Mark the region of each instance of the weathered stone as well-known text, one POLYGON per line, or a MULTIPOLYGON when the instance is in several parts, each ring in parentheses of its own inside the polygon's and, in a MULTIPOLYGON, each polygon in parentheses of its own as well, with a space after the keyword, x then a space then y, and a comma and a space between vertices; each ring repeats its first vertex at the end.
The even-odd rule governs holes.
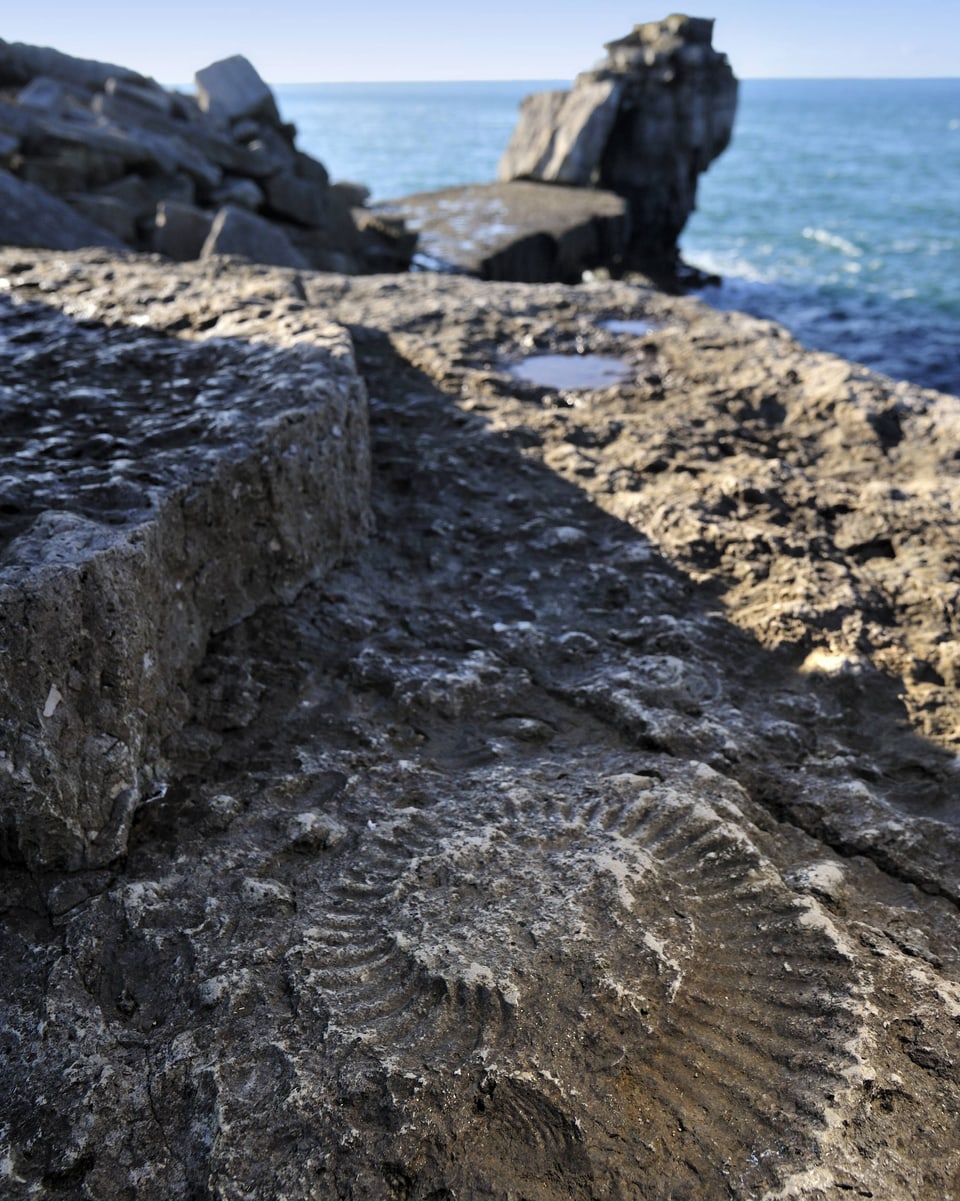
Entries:
POLYGON ((607 44, 608 58, 595 70, 581 74, 568 94, 549 93, 525 101, 511 143, 500 165, 500 179, 524 178, 606 188, 628 199, 632 230, 631 258, 638 265, 676 262, 678 236, 695 205, 697 178, 730 142, 736 106, 737 82, 724 55, 712 50, 712 20, 674 15, 663 21, 638 25, 626 38, 607 44))
POLYGON ((71 207, 77 212, 100 227, 107 230, 122 242, 130 245, 135 241, 137 233, 137 210, 118 198, 113 196, 84 193, 71 195, 67 197, 71 207))
POLYGON ((420 235, 419 254, 425 262, 446 270, 460 271, 486 279, 537 282, 554 280, 579 281, 585 269, 619 262, 628 246, 629 224, 625 202, 613 193, 524 182, 514 182, 444 189, 437 192, 418 194, 379 206, 388 214, 399 215, 420 235))
POLYGON ((105 92, 121 101, 126 101, 151 110, 155 110, 165 115, 172 115, 174 105, 172 97, 160 86, 149 82, 145 84, 135 83, 125 79, 112 77, 105 82, 105 92))
POLYGON ((522 113, 517 132, 501 163, 499 172, 501 179, 528 178, 581 186, 596 185, 599 179, 601 161, 620 103, 623 83, 613 78, 587 79, 568 93, 547 93, 542 113, 534 112, 532 104, 522 113), (532 130, 532 145, 514 144, 525 130, 532 130), (528 112, 532 128, 524 122, 528 112), (562 96, 562 102, 557 106, 557 96, 562 96), (545 118, 549 125, 540 124, 545 118))
POLYGON ((409 270, 419 241, 419 235, 406 227, 403 218, 362 208, 353 208, 351 212, 353 222, 360 234, 362 260, 365 270, 372 272, 403 272, 409 270))
MULTIPOLYGON (((90 763, 92 789, 122 786, 136 725, 167 730, 123 856, 82 873, 4 865, 0 941, 4 1197, 836 1201, 852 1195, 942 1201, 960 1175, 960 838, 955 820, 960 654, 953 628, 960 575, 955 400, 805 350, 773 325, 619 282, 569 286, 499 284, 427 272, 388 279, 289 273, 225 262, 173 267, 168 262, 0 251, 0 279, 27 304, 3 323, 5 379, 24 394, 2 436, 41 439, 51 419, 36 396, 51 397, 68 436, 94 414, 127 416, 119 402, 74 395, 75 336, 97 350, 122 397, 156 396, 161 428, 202 416, 250 461, 242 420, 266 386, 270 409, 308 384, 313 367, 291 343, 311 347, 333 317, 353 330, 360 370, 369 382, 376 532, 353 562, 208 638, 193 604, 206 585, 230 604, 235 581, 196 563, 204 548, 221 561, 294 502, 300 435, 323 451, 338 440, 309 426, 262 448, 269 499, 190 505, 149 588, 105 568, 71 576, 76 540, 45 581, 66 579, 87 599, 51 621, 48 596, 2 627, 30 664, 0 660, 21 702, 0 688, 0 707, 53 754, 38 811, 90 763), (540 388, 510 369, 535 354, 615 356, 629 368, 621 382, 540 388), (148 673, 137 656, 157 646, 202 662, 178 677, 161 657, 148 673), (52 306, 84 318, 45 342, 52 306), (185 607, 178 629, 142 618, 185 607), (84 728, 110 734, 67 753, 84 728)), ((38 516, 76 469, 101 471, 108 428, 80 464, 9 453, 22 492, 5 480, 0 525, 40 518, 34 539, 48 557, 107 496, 97 480, 66 495, 72 515, 38 516)), ((135 433, 109 465, 130 486, 114 517, 163 484, 184 450, 166 458, 135 433)), ((23 767, 0 738, 0 780, 23 767)))
POLYGON ((247 149, 259 165, 257 169, 248 173, 264 177, 281 172, 296 174, 297 152, 288 138, 274 128, 261 126, 258 135, 247 144, 247 149))
MULTIPOLYGON (((183 690, 211 635, 266 602, 292 596, 356 544, 366 531, 368 498, 365 397, 345 331, 321 319, 284 348, 217 339, 215 344, 182 343, 135 328, 84 331, 53 311, 19 314, 7 299, 1 303, 5 329, 20 321, 32 331, 29 345, 5 350, 5 365, 18 364, 5 395, 5 438, 16 421, 42 425, 55 455, 71 445, 55 481, 40 459, 8 465, 6 488, 20 470, 35 515, 5 547, 0 575, 0 620, 5 644, 0 676, 0 821, 4 854, 37 866, 106 864, 123 853, 133 813, 149 793, 162 762, 161 743, 184 720, 183 690), (17 399, 34 397, 40 370, 49 399, 57 393, 62 419, 47 405, 30 412, 17 399), (44 339, 55 347, 65 380, 55 384, 36 353, 44 339), (82 398, 73 371, 89 382, 82 398), (192 380, 189 402, 183 393, 184 380, 192 380), (95 410, 95 426, 80 415, 95 410)), ((228 298, 212 280, 208 295, 228 298)))
POLYGON ((232 204, 255 212, 260 210, 264 203, 264 193, 260 186, 252 180, 239 177, 226 176, 219 187, 211 191, 210 200, 216 205, 232 204))
POLYGON ((249 151, 218 130, 199 123, 187 123, 182 119, 131 103, 118 95, 103 93, 94 97, 91 110, 120 126, 128 126, 162 135, 172 140, 177 145, 186 145, 190 153, 200 156, 204 162, 215 166, 234 173, 258 175, 267 173, 262 157, 249 151))
POLYGON ((63 81, 44 76, 37 76, 17 93, 17 104, 23 107, 56 114, 60 114, 66 101, 67 87, 63 81))
POLYGON ((280 229, 258 216, 234 206, 226 205, 218 212, 201 252, 201 259, 217 255, 233 255, 245 257, 253 261, 282 267, 307 268, 309 264, 280 229))
POLYGON ((213 225, 213 217, 209 212, 188 204, 165 199, 158 204, 153 234, 153 250, 177 261, 187 261, 199 258, 213 225))
POLYGON ((196 73, 195 78, 201 109, 216 117, 228 121, 257 117, 278 123, 280 119, 272 93, 248 60, 239 54, 216 62, 196 73))
POLYGON ((301 179, 309 181, 325 188, 329 183, 329 175, 323 164, 311 156, 301 151, 296 151, 294 161, 295 174, 301 179))
POLYGON ((176 201, 183 204, 193 204, 195 200, 195 186, 190 177, 182 174, 173 176, 153 176, 146 178, 131 173, 118 180, 104 185, 98 190, 98 194, 114 197, 134 209, 137 221, 154 214, 157 204, 162 199, 176 201))
POLYGON ((329 186, 332 195, 342 198, 343 202, 351 209, 364 207, 370 199, 371 193, 370 189, 365 185, 351 181, 336 181, 329 186))
MULTIPOLYGON (((42 48, 0 45, 0 86, 6 77, 20 87, 20 101, 0 95, 0 161, 26 182, 71 199, 88 193, 113 200, 76 201, 78 207, 97 215, 136 250, 155 246, 178 258, 194 252, 199 222, 192 216, 189 232, 162 219, 157 230, 156 205, 160 200, 265 213, 278 226, 272 234, 265 225, 246 229, 235 253, 256 254, 255 243, 270 262, 302 266, 321 263, 349 271, 404 259, 407 241, 390 233, 358 232, 345 204, 327 205, 328 174, 323 164, 295 147, 296 127, 281 122, 271 92, 244 58, 226 59, 199 73, 202 102, 164 89, 153 81, 109 65, 73 60, 42 48), (303 230, 313 230, 305 257, 290 243, 303 230)), ((241 234, 229 216, 211 233, 234 243, 241 234)))
POLYGON ((23 181, 0 169, 0 244, 20 246, 43 246, 66 250, 90 246, 121 247, 122 243, 107 230, 85 219, 65 203, 32 184, 23 181))
POLYGON ((135 82, 145 82, 144 77, 133 71, 115 65, 73 57, 50 48, 17 43, 8 43, 0 39, 0 85, 23 85, 38 76, 48 76, 90 90, 103 88, 111 77, 121 78, 135 82))
POLYGON ((265 179, 264 188, 267 206, 277 215, 308 227, 322 225, 326 207, 326 187, 321 183, 299 178, 293 174, 279 173, 265 179))

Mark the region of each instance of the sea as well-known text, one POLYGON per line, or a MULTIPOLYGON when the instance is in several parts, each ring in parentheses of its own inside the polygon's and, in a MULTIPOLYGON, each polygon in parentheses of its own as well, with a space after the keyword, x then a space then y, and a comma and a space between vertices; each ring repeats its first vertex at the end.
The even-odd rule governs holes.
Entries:
MULTIPOLYGON (((835 352, 893 377, 960 395, 960 82, 960 78, 911 80, 743 80, 733 143, 701 179, 697 209, 680 238, 684 260, 723 279, 700 293, 711 304, 779 321, 807 346, 835 352)), ((281 85, 275 88, 283 116, 298 126, 298 145, 325 163, 333 178, 365 183, 374 202, 451 185, 491 181, 517 119, 519 102, 529 92, 570 86, 567 81, 500 81, 492 82, 281 85)))

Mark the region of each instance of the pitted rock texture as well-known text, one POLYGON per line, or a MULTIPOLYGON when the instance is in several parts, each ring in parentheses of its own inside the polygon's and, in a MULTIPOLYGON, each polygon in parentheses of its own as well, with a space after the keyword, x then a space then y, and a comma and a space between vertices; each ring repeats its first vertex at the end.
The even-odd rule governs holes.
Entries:
POLYGON ((253 329, 242 342, 225 338, 189 340, 134 324, 104 323, 86 301, 79 312, 54 309, 37 297, 20 304, 15 273, 0 298, 0 445, 4 458, 2 517, 0 521, 0 610, 4 636, 2 707, 2 823, 4 852, 38 866, 104 863, 122 853, 134 808, 151 790, 162 761, 162 742, 184 717, 183 684, 205 653, 207 638, 270 599, 290 596, 354 547, 367 530, 368 482, 365 396, 346 331, 328 322, 303 324, 291 277, 287 335, 257 346, 253 329))
MULTIPOLYGON (((11 1198, 479 1198, 828 1199, 868 1196, 942 1201, 958 1180, 960 962, 949 739, 915 728, 863 642, 853 671, 847 634, 809 610, 800 647, 780 636, 773 590, 740 607, 712 557, 651 519, 666 503, 627 455, 674 456, 649 477, 714 534, 737 529, 738 514, 710 511, 725 421, 742 420, 747 480, 777 453, 829 503, 832 453, 851 479, 883 470, 854 406, 887 393, 910 401, 901 442, 920 464, 931 423, 951 411, 951 399, 850 371, 849 407, 835 405, 830 435, 796 397, 837 360, 807 354, 774 328, 621 284, 533 288, 438 277, 357 280, 304 277, 305 313, 348 324, 370 397, 375 534, 360 556, 286 604, 263 609, 212 638, 187 690, 189 720, 168 745, 166 785, 136 811, 124 859, 73 873, 3 868, 4 1071, 0 1079, 0 1162, 11 1198), (595 393, 536 388, 508 372, 525 352, 615 350, 634 368, 630 380, 595 393), (780 425, 749 424, 737 372, 751 365, 809 438, 803 463, 780 425), (658 327, 636 335, 602 327, 611 317, 658 327)), ((212 320, 207 335, 236 338, 288 320, 289 275, 225 264, 214 288, 203 270, 40 256, 16 287, 28 299, 43 280, 61 308, 87 303, 114 322, 135 311, 147 327, 212 320)), ((888 645, 914 646, 932 631, 932 613, 912 624, 887 613, 888 645)), ((825 543, 812 541, 794 571, 827 581, 825 543)), ((849 606, 861 604, 860 579, 851 569, 849 606)), ((774 544, 754 540, 748 553, 770 556, 774 544)))

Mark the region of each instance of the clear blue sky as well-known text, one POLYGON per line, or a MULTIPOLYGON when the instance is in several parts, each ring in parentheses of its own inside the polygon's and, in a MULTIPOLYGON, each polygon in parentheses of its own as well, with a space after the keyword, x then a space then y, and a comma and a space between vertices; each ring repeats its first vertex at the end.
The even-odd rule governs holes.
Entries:
MULTIPOLYGON (((602 53, 602 43, 626 34, 636 22, 663 18, 671 9, 613 0, 551 0, 487 0, 467 6, 452 0, 239 0, 230 3, 176 0, 140 5, 120 0, 8 0, 0 25, 0 37, 52 46, 72 54, 120 63, 166 82, 188 82, 197 68, 232 53, 244 53, 269 82, 459 79, 566 79, 591 66, 602 53)), ((688 12, 717 18, 714 45, 728 55, 740 77, 960 76, 960 0, 715 0, 688 12)))

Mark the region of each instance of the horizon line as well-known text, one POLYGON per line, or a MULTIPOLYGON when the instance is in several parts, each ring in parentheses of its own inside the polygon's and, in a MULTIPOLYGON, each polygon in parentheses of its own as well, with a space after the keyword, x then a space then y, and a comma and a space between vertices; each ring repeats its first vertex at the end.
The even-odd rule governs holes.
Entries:
MULTIPOLYGON (((340 79, 265 81, 272 87, 339 85, 361 86, 368 84, 462 84, 485 83, 560 83, 570 81, 570 77, 484 77, 462 78, 340 79)), ((953 75, 737 75, 739 82, 773 81, 812 82, 960 82, 960 74, 953 75)), ((172 87, 188 85, 181 84, 164 85, 172 87)))

